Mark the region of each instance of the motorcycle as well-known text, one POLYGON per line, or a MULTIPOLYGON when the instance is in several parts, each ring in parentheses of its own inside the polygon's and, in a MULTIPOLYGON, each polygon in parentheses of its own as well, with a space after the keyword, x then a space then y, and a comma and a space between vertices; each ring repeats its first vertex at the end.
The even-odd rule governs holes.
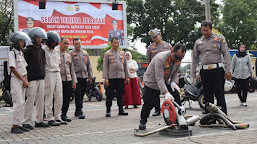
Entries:
POLYGON ((190 109, 192 108, 191 105, 190 101, 198 101, 199 105, 203 110, 205 106, 204 99, 203 88, 202 84, 197 82, 194 84, 191 83, 191 80, 189 75, 185 75, 187 76, 180 77, 179 81, 179 85, 182 89, 183 92, 179 92, 182 93, 181 98, 181 102, 183 106, 188 100, 190 109))
MULTIPOLYGON (((86 94, 88 98, 89 101, 91 101, 92 97, 94 97, 97 99, 95 100, 102 101, 103 97, 103 96, 100 90, 96 84, 95 81, 96 77, 95 76, 92 80, 92 83, 91 84, 88 82, 86 90, 86 94)), ((75 96, 74 91, 73 94, 71 98, 70 97, 70 102, 74 100, 75 96)))

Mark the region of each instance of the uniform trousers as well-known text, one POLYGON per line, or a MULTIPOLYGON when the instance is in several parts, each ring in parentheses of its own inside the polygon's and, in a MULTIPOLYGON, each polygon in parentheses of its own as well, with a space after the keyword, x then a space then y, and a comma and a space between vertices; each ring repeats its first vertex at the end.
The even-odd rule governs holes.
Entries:
MULTIPOLYGON (((160 91, 158 90, 153 89, 148 87, 148 86, 145 85, 144 87, 143 102, 144 102, 141 112, 141 121, 139 122, 145 123, 147 122, 147 118, 149 117, 150 112, 153 108, 155 105, 155 101, 159 101, 160 99, 160 91)), ((180 97, 179 96, 179 92, 176 90, 173 92, 168 84, 167 87, 169 91, 174 98, 176 103, 179 103, 177 104, 181 105, 180 97)))
POLYGON ((26 98, 27 98, 25 102, 24 111, 24 124, 30 124, 30 123, 32 119, 32 114, 34 105, 35 103, 36 111, 36 123, 40 123, 43 121, 43 117, 44 101, 44 90, 45 88, 44 81, 43 79, 41 80, 34 80, 29 82, 29 86, 27 89, 26 98))
POLYGON ((106 97, 106 102, 107 112, 110 112, 110 109, 112 105, 112 101, 115 96, 117 99, 117 104, 119 107, 123 107, 123 101, 124 85, 124 79, 120 78, 116 78, 118 79, 109 79, 109 85, 106 89, 106 94, 105 92, 107 99, 106 97))
POLYGON ((83 114, 82 107, 83 109, 83 99, 87 89, 87 78, 77 78, 78 82, 76 85, 75 96, 75 104, 76 106, 75 115, 78 115, 83 114))
MULTIPOLYGON (((225 73, 223 68, 217 68, 215 69, 209 70, 205 70, 201 69, 200 73, 201 79, 203 85, 204 97, 205 103, 210 102, 210 103, 214 103, 214 94, 215 94, 217 101, 217 105, 220 106, 221 106, 221 110, 226 114, 227 114, 226 101, 225 102, 224 89, 224 85, 225 81, 224 76, 225 73)), ((206 111, 207 111, 206 107, 205 110, 206 111)))
POLYGON ((247 98, 247 94, 249 86, 249 78, 245 79, 236 79, 236 90, 241 103, 245 103, 247 98))
POLYGON ((63 94, 63 98, 62 113, 62 117, 63 117, 67 116, 67 112, 69 107, 70 99, 72 96, 73 89, 72 88, 72 81, 62 81, 63 94))
POLYGON ((45 81, 45 101, 46 119, 47 117, 48 121, 53 120, 60 120, 61 118, 61 110, 63 101, 62 90, 62 82, 60 74, 60 72, 46 72, 45 81), (54 113, 53 110, 53 100, 54 102, 54 113))
POLYGON ((23 87, 23 82, 15 76, 12 76, 11 79, 10 83, 11 89, 11 94, 13 105, 13 125, 19 125, 21 126, 23 122, 24 112, 24 108, 25 96, 26 88, 23 87))

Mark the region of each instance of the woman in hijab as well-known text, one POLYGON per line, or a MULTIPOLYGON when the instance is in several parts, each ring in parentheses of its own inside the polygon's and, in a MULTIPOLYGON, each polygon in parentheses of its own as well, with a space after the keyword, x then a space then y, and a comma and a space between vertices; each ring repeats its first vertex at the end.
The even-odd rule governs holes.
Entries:
POLYGON ((125 108, 128 108, 129 105, 134 105, 134 108, 137 108, 138 105, 141 105, 141 99, 139 87, 138 79, 136 71, 138 70, 138 66, 136 61, 132 60, 132 56, 130 52, 126 52, 125 54, 127 61, 128 67, 130 74, 130 83, 127 85, 125 82, 123 98, 124 100, 124 104, 125 108))
POLYGON ((249 80, 252 76, 253 79, 253 72, 251 60, 250 56, 246 53, 245 45, 243 44, 242 44, 239 46, 238 53, 234 54, 232 60, 232 76, 236 78, 236 88, 238 96, 240 100, 240 105, 243 106, 247 106, 246 101, 247 97, 247 93, 249 85, 249 80))

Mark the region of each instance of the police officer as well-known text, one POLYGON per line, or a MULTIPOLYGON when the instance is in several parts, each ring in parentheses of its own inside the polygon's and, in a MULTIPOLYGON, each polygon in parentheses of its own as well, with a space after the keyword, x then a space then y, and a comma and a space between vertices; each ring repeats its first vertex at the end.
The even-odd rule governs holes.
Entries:
POLYGON ((178 89, 178 85, 177 84, 179 79, 178 75, 181 62, 186 52, 186 49, 184 45, 180 44, 176 44, 172 50, 166 51, 158 53, 152 60, 145 73, 143 78, 145 85, 144 89, 143 98, 144 103, 141 112, 141 118, 139 128, 140 130, 144 130, 146 129, 146 125, 147 119, 149 116, 151 110, 155 105, 155 101, 159 101, 159 97, 160 93, 165 95, 165 99, 173 100, 175 97, 175 101, 179 104, 181 103, 179 94, 177 90, 174 89, 178 89), (172 84, 169 86, 167 86, 167 81, 168 81, 172 84))
POLYGON ((92 74, 92 69, 89 57, 89 55, 86 51, 81 49, 81 41, 79 38, 75 38, 74 40, 73 38, 73 44, 75 48, 76 49, 71 50, 70 53, 72 59, 73 65, 74 63, 74 68, 78 82, 77 85, 75 92, 75 102, 76 106, 75 115, 77 117, 79 117, 79 119, 84 119, 85 117, 82 110, 83 106, 83 98, 86 92, 87 84, 87 80, 91 83, 92 83, 93 73, 92 74))
POLYGON ((62 82, 60 74, 60 66, 59 68, 60 60, 60 52, 59 47, 56 47, 60 41, 60 37, 58 33, 54 31, 49 31, 48 33, 47 31, 47 36, 46 45, 48 45, 42 49, 45 51, 46 61, 45 72, 46 70, 45 83, 45 99, 46 117, 48 121, 48 125, 51 126, 58 126, 61 124, 67 124, 67 122, 61 120, 61 115, 62 101, 62 82), (54 106, 54 113, 52 109, 53 108, 53 104, 54 106), (53 102, 53 100, 54 101, 54 105, 53 102))
POLYGON ((63 94, 63 98, 62 113, 61 117, 63 121, 71 122, 71 118, 70 120, 67 116, 68 107, 69 109, 70 98, 72 95, 73 89, 76 90, 76 85, 77 81, 76 74, 75 74, 73 62, 72 62, 70 54, 66 52, 67 47, 68 49, 69 43, 69 39, 65 37, 63 37, 62 39, 61 37, 60 48, 60 61, 61 59, 60 68, 61 72, 60 70, 62 80, 63 94))
POLYGON ((44 97, 44 90, 45 86, 44 82, 45 72, 45 53, 43 49, 41 48, 41 44, 43 39, 47 39, 47 35, 44 29, 37 27, 31 29, 29 33, 29 37, 31 38, 33 45, 31 45, 27 46, 25 53, 24 51, 24 56, 27 63, 28 64, 27 69, 27 74, 29 85, 27 89, 25 106, 24 117, 24 122, 23 127, 24 127, 31 130, 34 128, 30 125, 30 123, 32 119, 32 114, 34 103, 36 107, 36 116, 35 127, 49 127, 48 124, 43 123, 43 119, 44 97))
POLYGON ((29 34, 30 30, 33 28, 34 24, 34 19, 32 17, 28 17, 27 19, 26 17, 27 26, 28 27, 24 29, 21 31, 27 34, 29 34))
MULTIPOLYGON (((151 36, 153 43, 148 46, 147 51, 147 62, 149 65, 151 61, 156 54, 160 52, 170 50, 172 47, 170 43, 169 45, 169 43, 162 40, 161 33, 157 30, 152 30, 147 33, 151 36)), ((159 101, 155 101, 155 111, 152 116, 159 116, 160 114, 160 98, 159 101)))
POLYGON ((111 41, 112 49, 108 50, 104 55, 103 68, 103 74, 104 84, 106 88, 106 106, 107 108, 106 113, 106 117, 110 117, 111 115, 111 111, 112 101, 115 95, 117 99, 117 104, 119 107, 119 114, 117 115, 128 115, 128 113, 124 112, 123 107, 123 103, 124 83, 124 79, 126 79, 126 83, 129 84, 129 73, 127 65, 127 60, 126 60, 124 51, 120 51, 119 48, 119 42, 118 38, 115 37, 111 39, 111 41))
POLYGON ((117 20, 112 20, 112 23, 113 29, 110 29, 109 32, 108 38, 108 42, 111 42, 111 39, 114 37, 118 38, 118 39, 120 43, 120 45, 123 45, 124 44, 122 35, 122 31, 119 29, 117 29, 117 22, 118 24, 117 20))
POLYGON ((27 78, 27 72, 26 68, 27 64, 23 56, 23 54, 21 50, 25 47, 25 42, 27 41, 31 41, 27 34, 22 32, 16 32, 11 34, 9 40, 10 40, 10 44, 13 48, 13 50, 9 52, 8 59, 8 65, 11 71, 11 78, 10 83, 12 100, 13 104, 13 125, 11 129, 11 133, 17 133, 17 134, 29 131, 29 130, 23 127, 22 126, 24 110, 25 94, 26 89, 29 85, 27 78))
MULTIPOLYGON (((217 101, 218 106, 221 106, 222 111, 227 114, 227 110, 226 105, 224 94, 224 86, 225 78, 229 80, 231 79, 231 62, 227 44, 225 39, 223 35, 212 33, 212 23, 207 21, 203 21, 201 25, 201 31, 203 36, 195 42, 193 50, 192 66, 191 70, 191 74, 192 82, 194 82, 196 75, 196 69, 198 65, 199 59, 199 55, 201 58, 200 75, 198 75, 197 80, 202 81, 204 93, 205 103, 209 102, 214 104, 214 98, 213 94, 215 94, 217 101), (223 63, 222 54, 224 58, 224 65, 223 63), (225 71, 223 69, 225 63, 225 71)), ((207 108, 204 113, 208 113, 207 108)))

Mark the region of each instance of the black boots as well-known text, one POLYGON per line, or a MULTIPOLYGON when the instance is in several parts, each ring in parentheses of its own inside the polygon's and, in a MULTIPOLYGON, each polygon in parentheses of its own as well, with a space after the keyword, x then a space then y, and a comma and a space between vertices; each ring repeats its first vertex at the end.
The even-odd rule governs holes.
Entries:
POLYGON ((156 111, 151 115, 154 116, 160 116, 160 114, 161 116, 160 111, 156 111))
POLYGON ((128 113, 126 111, 125 113, 122 106, 120 106, 119 109, 119 114, 117 115, 128 115, 128 113))
POLYGON ((139 130, 145 130, 146 128, 146 123, 142 122, 140 122, 139 126, 139 130))
POLYGON ((107 107, 106 113, 106 117, 111 117, 111 108, 109 107, 107 107))

